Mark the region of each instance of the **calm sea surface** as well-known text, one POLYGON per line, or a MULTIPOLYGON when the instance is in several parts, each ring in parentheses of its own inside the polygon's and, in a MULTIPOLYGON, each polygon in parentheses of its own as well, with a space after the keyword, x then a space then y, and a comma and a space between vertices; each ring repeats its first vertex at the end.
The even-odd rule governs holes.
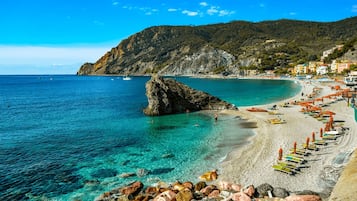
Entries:
MULTIPOLYGON (((240 119, 232 116, 220 116, 218 122, 214 122, 211 113, 202 112, 156 117, 145 117, 141 111, 147 104, 145 93, 145 83, 149 77, 134 77, 129 81, 124 81, 121 77, 81 76, 0 76, 0 200, 92 200, 101 193, 139 179, 148 185, 159 181, 172 182, 176 180, 197 182, 196 178, 205 171, 217 168, 218 164, 232 148, 241 146, 253 134, 251 130, 238 127, 240 119), (121 173, 146 173, 140 177, 121 178, 121 173)), ((270 103, 294 96, 301 88, 293 81, 273 80, 249 80, 233 79, 225 80, 209 79, 175 78, 194 88, 202 90, 239 106, 244 106, 270 103)))

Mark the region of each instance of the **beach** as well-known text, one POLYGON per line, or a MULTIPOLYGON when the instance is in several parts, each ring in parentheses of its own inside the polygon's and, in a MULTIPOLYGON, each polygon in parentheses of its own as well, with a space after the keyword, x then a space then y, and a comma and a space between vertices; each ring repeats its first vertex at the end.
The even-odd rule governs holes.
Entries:
POLYGON ((320 145, 318 151, 309 150, 309 155, 303 158, 307 161, 297 174, 291 175, 276 171, 272 167, 278 160, 278 150, 282 147, 283 155, 287 154, 296 141, 297 147, 301 149, 308 136, 311 140, 312 132, 315 132, 317 140, 319 137, 320 128, 324 128, 325 124, 310 116, 301 112, 302 106, 293 104, 294 101, 308 100, 307 95, 312 94, 317 87, 319 92, 313 98, 322 97, 337 92, 330 86, 341 85, 341 89, 346 87, 336 82, 330 83, 322 83, 315 81, 300 81, 302 88, 301 93, 290 99, 276 103, 265 105, 253 106, 266 109, 276 105, 279 115, 271 115, 266 112, 250 112, 246 110, 251 107, 240 107, 238 111, 222 111, 221 115, 227 114, 236 115, 250 122, 257 122, 257 128, 254 128, 255 135, 250 140, 248 144, 231 152, 221 164, 218 181, 223 181, 232 182, 243 186, 252 185, 257 186, 264 183, 267 183, 275 187, 281 187, 293 192, 297 191, 310 190, 316 192, 320 192, 329 191, 334 186, 334 182, 330 183, 329 181, 337 179, 335 174, 330 173, 342 167, 348 162, 348 156, 355 150, 357 143, 357 138, 354 134, 357 129, 354 116, 354 109, 347 106, 347 101, 335 98, 325 98, 323 103, 327 105, 323 109, 335 112, 334 119, 343 122, 343 127, 348 128, 343 135, 335 140, 329 141, 327 145, 320 145), (271 124, 267 120, 277 116, 287 122, 280 124, 271 124))

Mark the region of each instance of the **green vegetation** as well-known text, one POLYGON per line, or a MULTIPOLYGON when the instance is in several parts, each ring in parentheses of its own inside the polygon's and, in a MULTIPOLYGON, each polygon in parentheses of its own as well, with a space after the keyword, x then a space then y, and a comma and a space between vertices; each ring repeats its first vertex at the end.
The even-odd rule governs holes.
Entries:
POLYGON ((338 58, 342 56, 349 51, 353 51, 355 50, 354 45, 357 44, 357 38, 355 38, 348 41, 344 44, 343 43, 343 47, 339 49, 339 48, 334 50, 334 52, 332 53, 326 58, 324 60, 325 63, 331 63, 331 61, 338 58))
MULTIPOLYGON (((357 17, 355 17, 336 22, 325 23, 301 21, 289 20, 267 21, 256 23, 241 21, 235 21, 227 23, 199 26, 157 26, 148 28, 127 38, 119 44, 120 48, 124 53, 120 57, 114 52, 109 56, 113 62, 105 64, 105 68, 113 68, 105 72, 114 72, 118 69, 134 66, 145 66, 145 63, 150 63, 150 66, 157 66, 152 70, 140 70, 143 72, 157 72, 165 66, 170 65, 186 56, 189 56, 200 51, 206 46, 226 51, 240 60, 248 59, 255 61, 248 67, 241 67, 260 71, 269 70, 274 70, 280 73, 286 73, 288 68, 293 65, 305 63, 308 61, 315 61, 320 58, 322 51, 329 49, 337 44, 344 44, 343 49, 335 51, 332 55, 327 58, 326 62, 339 57, 349 50, 353 50, 353 46, 357 40, 357 17)), ((225 69, 225 65, 214 69, 214 73, 222 73, 225 69)))

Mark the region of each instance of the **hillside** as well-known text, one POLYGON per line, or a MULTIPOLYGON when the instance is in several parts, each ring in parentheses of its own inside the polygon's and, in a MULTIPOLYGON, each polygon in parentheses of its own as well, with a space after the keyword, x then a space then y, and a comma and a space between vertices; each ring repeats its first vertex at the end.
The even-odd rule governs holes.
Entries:
POLYGON ((287 67, 296 64, 319 58, 324 50, 332 48, 337 44, 342 44, 357 37, 357 16, 340 21, 327 23, 289 20, 267 21, 256 23, 241 21, 201 26, 157 26, 148 28, 129 37, 121 42, 118 46, 111 49, 95 63, 84 63, 76 74, 80 75, 113 74, 121 74, 142 75, 156 73, 166 75, 216 74, 224 72, 237 74, 242 68, 256 68, 262 70, 287 67))

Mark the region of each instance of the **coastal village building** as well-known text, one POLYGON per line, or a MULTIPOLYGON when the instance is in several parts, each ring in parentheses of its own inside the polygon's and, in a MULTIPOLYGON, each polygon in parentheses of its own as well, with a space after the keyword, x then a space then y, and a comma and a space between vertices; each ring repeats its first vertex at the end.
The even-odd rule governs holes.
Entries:
POLYGON ((331 64, 331 72, 340 74, 341 73, 345 70, 346 70, 350 69, 351 65, 356 65, 357 63, 357 61, 345 60, 333 60, 331 64))
POLYGON ((344 46, 342 45, 336 45, 336 46, 328 50, 324 51, 323 52, 323 53, 320 60, 322 61, 327 57, 334 52, 335 49, 340 49, 344 46))
POLYGON ((328 66, 321 65, 323 66, 319 66, 316 71, 316 74, 319 75, 326 75, 328 72, 328 66))
POLYGON ((299 64, 295 66, 294 69, 294 73, 295 75, 308 74, 308 65, 306 64, 299 64))

